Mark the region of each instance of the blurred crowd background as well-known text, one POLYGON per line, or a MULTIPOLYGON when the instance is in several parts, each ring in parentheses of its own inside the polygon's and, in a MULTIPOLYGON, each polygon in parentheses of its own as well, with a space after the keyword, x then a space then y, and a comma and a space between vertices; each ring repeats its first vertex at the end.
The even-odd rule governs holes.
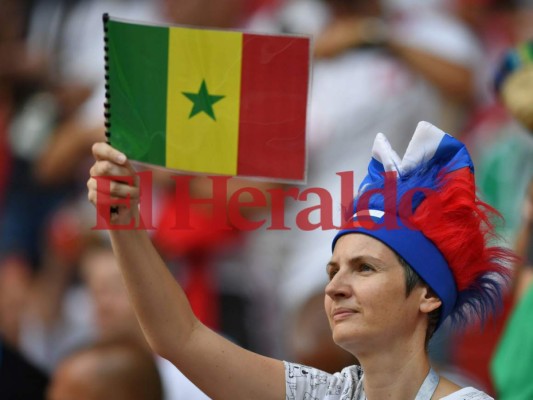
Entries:
MULTIPOLYGON (((502 213, 506 223, 496 221, 500 239, 520 255, 501 316, 459 331, 444 327, 430 343, 430 354, 438 371, 460 384, 475 386, 502 399, 532 399, 533 333, 532 265, 533 261, 533 186, 533 0, 0 0, 0 399, 169 399, 200 399, 207 398, 168 362, 150 354, 134 315, 105 232, 92 230, 97 216, 85 197, 92 143, 104 140, 104 63, 102 13, 137 21, 239 29, 255 32, 312 35, 313 56, 308 113, 308 175, 306 186, 328 189, 340 214, 340 171, 354 171, 356 183, 365 175, 375 133, 384 132, 397 152, 402 155, 419 120, 427 120, 465 142, 475 161, 477 182, 481 196, 502 213)), ((323 309, 323 293, 333 231, 300 231, 293 223, 298 212, 320 201, 311 198, 304 204, 286 201, 287 230, 218 231, 209 228, 209 207, 194 206, 190 214, 196 228, 192 231, 173 231, 173 182, 166 173, 158 172, 154 181, 154 222, 159 228, 151 233, 169 268, 186 291, 197 315, 204 323, 244 347, 266 355, 311 365, 332 373, 358 361, 333 344, 323 309)), ((210 197, 211 181, 196 176, 189 187, 196 197, 210 197)), ((264 190, 286 186, 231 179, 230 193, 245 185, 264 190)), ((268 208, 244 211, 249 219, 269 218, 268 208)))

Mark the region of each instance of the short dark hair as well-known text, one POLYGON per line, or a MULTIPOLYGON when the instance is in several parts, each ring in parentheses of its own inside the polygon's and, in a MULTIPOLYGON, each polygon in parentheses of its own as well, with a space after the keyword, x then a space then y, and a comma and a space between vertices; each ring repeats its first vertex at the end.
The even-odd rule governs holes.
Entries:
MULTIPOLYGON (((398 254, 396 254, 397 258, 404 270, 405 275, 406 287, 406 296, 409 296, 414 288, 420 285, 426 285, 431 292, 432 290, 427 284, 413 268, 398 254)), ((426 332, 425 345, 427 349, 429 341, 433 335, 436 329, 441 313, 442 306, 434 310, 428 314, 428 326, 426 332)))
POLYGON ((99 394, 104 398, 123 399, 154 400, 163 400, 163 390, 161 378, 154 355, 143 346, 136 342, 125 338, 118 338, 111 340, 102 341, 84 347, 69 355, 65 360, 74 360, 78 358, 89 356, 94 358, 95 364, 92 371, 94 385, 98 384, 99 394))

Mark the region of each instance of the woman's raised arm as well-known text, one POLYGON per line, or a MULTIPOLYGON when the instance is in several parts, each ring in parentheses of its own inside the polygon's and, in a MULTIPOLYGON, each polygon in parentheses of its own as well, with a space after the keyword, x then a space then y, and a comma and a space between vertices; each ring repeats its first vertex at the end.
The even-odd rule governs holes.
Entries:
MULTIPOLYGON (((285 395, 284 367, 282 362, 250 352, 232 343, 204 326, 194 315, 183 291, 169 271, 144 230, 110 230, 113 248, 129 292, 130 298, 147 341, 154 351, 174 364, 194 383, 208 395, 216 399, 283 399, 285 395)), ((93 147, 93 154, 96 161, 90 171, 91 176, 87 184, 89 200, 99 209, 102 204, 96 202, 98 193, 108 195, 114 198, 125 198, 130 195, 131 207, 119 206, 118 213, 112 213, 111 224, 126 224, 133 218, 138 225, 139 217, 138 206, 139 190, 137 182, 133 186, 113 180, 107 190, 104 185, 98 185, 97 180, 109 176, 124 176, 135 177, 134 169, 122 154, 107 144, 97 142, 93 147)))

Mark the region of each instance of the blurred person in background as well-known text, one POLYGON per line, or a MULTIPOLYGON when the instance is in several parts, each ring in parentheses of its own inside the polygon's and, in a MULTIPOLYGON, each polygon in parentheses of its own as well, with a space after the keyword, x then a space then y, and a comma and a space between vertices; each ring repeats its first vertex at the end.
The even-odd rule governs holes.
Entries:
MULTIPOLYGON (((20 89, 12 70, 17 68, 10 63, 14 53, 21 53, 20 42, 24 34, 26 26, 26 10, 28 6, 27 2, 5 1, 0 4, 0 131, 0 216, 2 215, 5 204, 12 164, 10 147, 8 141, 8 129, 20 89)), ((0 330, 7 341, 14 344, 17 333, 17 318, 29 279, 27 269, 19 262, 4 263, 0 262, 0 330)), ((0 235, 0 241, 6 241, 0 235)))
MULTIPOLYGON (((0 82, 6 82, 10 93, 6 125, 9 152, 12 159, 3 205, 0 211, 0 287, 0 329, 7 340, 16 345, 19 316, 36 270, 42 265, 43 244, 50 215, 71 197, 79 193, 78 167, 89 153, 90 143, 102 137, 103 128, 95 129, 83 122, 84 108, 103 75, 103 43, 101 30, 94 21, 100 21, 102 11, 97 9, 97 0, 66 1, 62 0, 38 0, 18 3, 18 14, 12 15, 14 23, 20 23, 19 33, 0 45, 0 82)), ((133 13, 145 2, 137 1, 115 0, 100 3, 101 7, 133 13)), ((142 15, 147 14, 147 6, 142 6, 142 15)))
MULTIPOLYGON (((90 247, 84 255, 82 262, 82 269, 94 307, 94 319, 97 331, 98 340, 119 340, 124 337, 132 340, 146 348, 148 348, 131 304, 115 257, 109 244, 90 247)), ((162 379, 165 400, 198 399, 209 399, 169 362, 160 357, 153 356, 162 379)))
POLYGON ((62 361, 54 375, 48 391, 47 400, 100 400, 104 399, 123 400, 163 400, 161 381, 153 358, 150 352, 136 344, 125 341, 111 341, 107 342, 101 342, 77 351, 62 361))
POLYGON ((480 187, 491 204, 499 207, 508 222, 505 227, 500 227, 501 231, 510 242, 514 242, 521 222, 521 215, 515 211, 520 208, 533 172, 533 138, 531 133, 533 129, 533 112, 530 106, 531 98, 531 90, 530 77, 533 66, 533 40, 526 40, 509 49, 501 58, 499 68, 495 74, 494 85, 498 98, 499 103, 505 108, 506 118, 498 128, 493 131, 493 140, 488 140, 479 151, 480 167, 480 187))
MULTIPOLYGON (((509 49, 500 60, 495 80, 496 93, 501 107, 505 113, 499 123, 490 128, 489 123, 485 124, 484 137, 474 137, 470 143, 477 154, 478 162, 478 184, 483 197, 489 204, 500 209, 506 224, 497 224, 497 230, 503 240, 511 245, 523 241, 525 215, 519 212, 528 196, 527 192, 529 183, 533 177, 533 142, 532 103, 531 73, 533 54, 531 41, 525 41, 509 49)), ((494 383, 494 374, 489 368, 491 359, 495 357, 494 352, 501 338, 506 320, 516 300, 513 292, 506 295, 505 314, 487 324, 482 334, 476 330, 469 330, 454 338, 455 344, 452 357, 456 364, 487 386, 492 387, 494 383)), ((525 256, 523 245, 518 243, 517 251, 520 256, 525 256)), ((497 392, 498 398, 502 394, 497 392)))
POLYGON ((46 239, 43 243, 43 252, 42 263, 35 273, 20 316, 19 334, 17 341, 20 351, 31 361, 48 372, 52 372, 60 359, 75 349, 93 340, 96 332, 91 312, 90 299, 86 288, 80 279, 79 266, 83 255, 97 238, 83 231, 88 228, 80 217, 81 211, 71 204, 61 208, 52 215, 46 231, 46 239))
MULTIPOLYGON (((22 352, 31 361, 50 373, 66 369, 57 365, 72 365, 64 358, 71 359, 70 355, 79 348, 88 345, 109 342, 119 344, 123 341, 130 343, 149 351, 130 303, 116 260, 107 240, 100 235, 87 234, 75 226, 67 226, 74 221, 65 221, 69 216, 64 212, 57 216, 54 224, 56 232, 49 233, 52 239, 47 252, 47 263, 38 272, 27 307, 23 313, 19 341, 22 352), (72 236, 67 235, 70 228, 72 236), (62 237, 55 237, 61 232, 62 237)), ((164 400, 207 399, 207 397, 193 385, 169 362, 159 357, 153 356, 153 360, 161 376, 163 386, 164 400)), ((55 372, 58 377, 63 374, 55 372)))
POLYGON ((531 317, 533 310, 533 180, 531 180, 525 199, 522 216, 522 225, 517 238, 517 253, 523 258, 515 265, 514 275, 513 305, 498 344, 492 358, 490 368, 497 398, 503 400, 525 400, 533 397, 533 385, 531 381, 531 361, 533 357, 533 323, 531 317))
MULTIPOLYGON (((483 64, 478 75, 478 80, 482 83, 480 100, 470 116, 463 130, 463 136, 473 156, 477 161, 502 135, 506 135, 505 131, 515 130, 508 112, 503 104, 498 98, 498 93, 494 89, 493 81, 501 65, 501 61, 510 48, 533 37, 533 32, 531 27, 533 5, 530 1, 516 0, 491 0, 487 1, 467 0, 451 0, 449 7, 468 27, 476 36, 483 50, 483 64)), ((509 222, 510 230, 516 230, 516 218, 514 214, 509 222)))
POLYGON ((498 399, 527 399, 533 397, 533 389, 528 371, 531 366, 531 360, 533 356, 533 325, 530 320, 533 309, 533 275, 532 271, 533 261, 533 105, 533 39, 520 44, 509 51, 503 61, 497 83, 501 93, 502 100, 512 116, 522 128, 522 134, 514 132, 505 136, 493 159, 500 161, 500 168, 507 171, 508 180, 495 182, 499 186, 507 187, 507 199, 498 200, 522 204, 522 214, 517 213, 520 207, 513 208, 519 222, 515 241, 517 250, 522 259, 514 267, 514 289, 512 293, 512 309, 491 362, 491 372, 498 399), (517 163, 508 165, 503 162, 503 157, 510 154, 510 149, 514 150, 512 156, 518 158, 517 163), (515 199, 520 195, 522 199, 515 199))

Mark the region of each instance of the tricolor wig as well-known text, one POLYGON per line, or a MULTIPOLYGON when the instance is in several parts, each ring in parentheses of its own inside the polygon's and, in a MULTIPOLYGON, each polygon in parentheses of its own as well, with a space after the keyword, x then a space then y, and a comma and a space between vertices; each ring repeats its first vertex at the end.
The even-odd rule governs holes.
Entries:
POLYGON ((388 246, 407 262, 443 302, 438 326, 449 317, 452 323, 463 325, 476 317, 483 321, 501 304, 502 285, 508 280, 510 263, 515 259, 511 250, 496 245, 492 217, 499 216, 497 211, 479 199, 476 193, 473 164, 466 148, 462 143, 427 122, 420 122, 403 158, 398 157, 383 134, 378 134, 375 140, 367 177, 363 180, 353 204, 353 214, 348 222, 333 240, 332 248, 340 236, 351 233, 361 233, 374 237, 388 246))

